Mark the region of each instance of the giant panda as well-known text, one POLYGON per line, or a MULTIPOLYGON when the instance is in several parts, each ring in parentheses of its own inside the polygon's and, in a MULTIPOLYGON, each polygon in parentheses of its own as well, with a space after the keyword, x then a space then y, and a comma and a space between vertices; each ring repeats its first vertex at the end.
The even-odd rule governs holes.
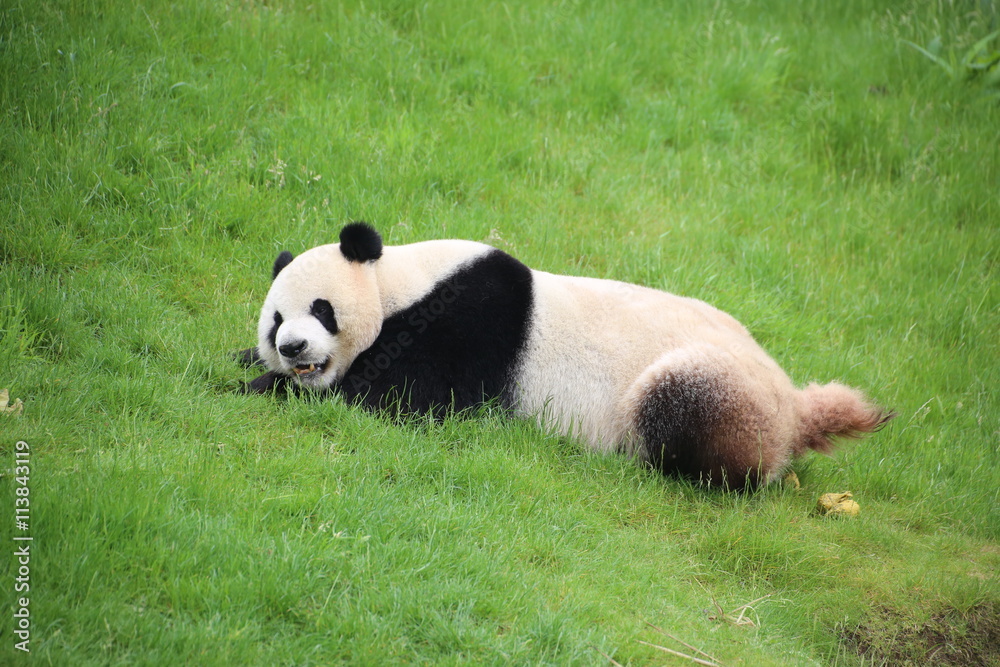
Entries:
POLYGON ((559 275, 531 269, 500 249, 465 240, 438 240, 386 247, 376 230, 364 222, 343 227, 338 244, 321 245, 296 256, 283 251, 274 262, 272 283, 260 313, 257 347, 243 352, 247 365, 263 364, 270 370, 244 386, 252 394, 290 388, 333 392, 366 407, 410 413, 461 411, 492 400, 516 415, 537 419, 543 427, 580 440, 595 450, 630 454, 664 473, 735 488, 753 488, 778 479, 793 458, 810 450, 829 453, 835 437, 856 437, 876 430, 892 416, 869 403, 859 391, 835 383, 798 388, 735 318, 699 300, 616 281, 559 275))

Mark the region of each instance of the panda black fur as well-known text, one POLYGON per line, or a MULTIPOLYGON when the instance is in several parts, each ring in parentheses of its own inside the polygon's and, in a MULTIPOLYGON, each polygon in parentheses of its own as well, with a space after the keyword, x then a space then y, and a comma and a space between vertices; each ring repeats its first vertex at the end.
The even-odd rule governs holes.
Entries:
POLYGON ((347 399, 375 409, 396 408, 407 413, 469 408, 490 400, 561 433, 580 438, 596 449, 634 454, 661 471, 734 487, 753 486, 775 480, 797 455, 811 449, 828 453, 834 436, 855 437, 878 429, 891 416, 873 406, 857 391, 835 383, 798 389, 734 318, 700 301, 614 281, 555 275, 531 269, 499 249, 470 241, 446 240, 384 247, 377 232, 365 223, 352 223, 341 230, 340 243, 316 247, 295 258, 285 251, 275 260, 272 285, 261 311, 257 349, 244 352, 246 362, 261 362, 271 370, 246 385, 249 392, 266 392, 289 385, 340 392, 347 399))

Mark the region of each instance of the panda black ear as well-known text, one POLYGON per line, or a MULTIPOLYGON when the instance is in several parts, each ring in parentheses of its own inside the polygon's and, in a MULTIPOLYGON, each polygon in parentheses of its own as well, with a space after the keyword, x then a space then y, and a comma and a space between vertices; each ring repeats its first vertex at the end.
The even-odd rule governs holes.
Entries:
POLYGON ((272 280, 295 258, 292 253, 286 250, 280 253, 276 259, 273 267, 272 280))
POLYGON ((382 239, 375 229, 365 222, 354 222, 345 226, 340 233, 340 249, 347 261, 362 262, 379 259, 382 254, 382 239))

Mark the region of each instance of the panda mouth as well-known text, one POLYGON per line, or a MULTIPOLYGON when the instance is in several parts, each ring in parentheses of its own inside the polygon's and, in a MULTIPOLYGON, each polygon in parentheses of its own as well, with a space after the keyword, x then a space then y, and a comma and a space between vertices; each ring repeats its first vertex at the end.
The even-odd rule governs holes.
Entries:
POLYGON ((305 364, 299 364, 293 367, 292 371, 300 378, 321 374, 326 370, 329 361, 325 361, 318 364, 313 363, 305 364))

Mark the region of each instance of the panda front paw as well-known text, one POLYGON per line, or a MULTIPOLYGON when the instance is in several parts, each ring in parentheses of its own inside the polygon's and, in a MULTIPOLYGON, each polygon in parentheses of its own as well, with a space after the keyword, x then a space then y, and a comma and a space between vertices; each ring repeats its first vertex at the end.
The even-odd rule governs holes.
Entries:
POLYGON ((240 394, 265 394, 273 392, 284 392, 290 379, 286 376, 273 371, 269 371, 249 382, 242 384, 239 390, 240 394))
POLYGON ((245 368, 261 367, 265 367, 265 363, 259 354, 257 347, 253 347, 236 352, 231 355, 234 361, 235 361, 245 368))

